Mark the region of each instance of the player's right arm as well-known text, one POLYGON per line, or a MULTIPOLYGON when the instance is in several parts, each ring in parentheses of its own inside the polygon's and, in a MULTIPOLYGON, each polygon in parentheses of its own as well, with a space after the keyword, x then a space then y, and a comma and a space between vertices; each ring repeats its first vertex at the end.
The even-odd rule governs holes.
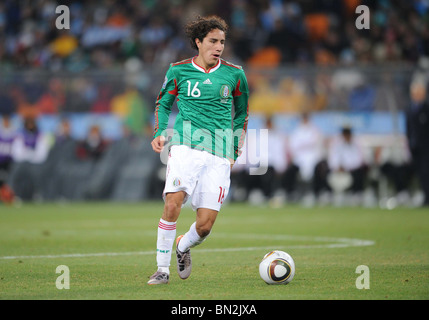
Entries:
POLYGON ((151 144, 154 151, 160 153, 164 145, 165 137, 163 134, 167 128, 172 106, 174 102, 178 92, 177 84, 177 80, 172 69, 171 64, 165 76, 164 81, 161 89, 156 101, 155 114, 155 123, 153 136, 154 138, 151 144))

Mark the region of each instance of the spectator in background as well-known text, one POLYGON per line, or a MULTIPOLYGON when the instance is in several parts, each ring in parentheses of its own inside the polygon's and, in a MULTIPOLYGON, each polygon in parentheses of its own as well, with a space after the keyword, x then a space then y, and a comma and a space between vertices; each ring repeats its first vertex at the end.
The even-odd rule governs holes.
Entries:
POLYGON ((428 141, 429 137, 429 105, 427 101, 427 90, 425 81, 417 79, 418 80, 413 81, 410 87, 411 104, 406 113, 406 131, 412 158, 416 173, 419 179, 425 197, 423 205, 425 206, 429 206, 429 145, 428 141))
MULTIPOLYGON (((210 2, 182 1, 146 1, 124 0, 119 2, 105 1, 68 1, 71 13, 71 31, 56 29, 55 1, 3 1, 0 5, 0 35, 5 43, 0 53, 0 62, 23 68, 34 67, 55 70, 82 70, 94 67, 113 68, 126 62, 130 55, 138 57, 145 63, 151 64, 162 55, 164 48, 177 48, 176 44, 185 42, 177 31, 190 14, 197 12, 201 14, 218 14, 231 22, 231 34, 236 44, 233 53, 244 61, 264 47, 273 46, 279 51, 284 62, 316 62, 336 61, 346 51, 352 51, 358 62, 381 61, 408 61, 415 62, 418 57, 429 54, 427 22, 428 8, 423 1, 365 1, 372 13, 371 30, 365 32, 355 28, 356 6, 363 1, 354 0, 339 1, 224 1, 219 5, 214 5, 210 2)), ((174 50, 169 60, 179 61, 188 55, 182 44, 179 50, 174 50)))
POLYGON ((381 147, 376 153, 376 161, 379 166, 380 171, 392 185, 395 198, 400 205, 406 205, 411 198, 410 190, 409 189, 415 176, 410 153, 406 137, 401 136, 395 136, 393 143, 381 147))
POLYGON ((268 150, 268 169, 266 174, 261 176, 263 185, 266 185, 265 195, 270 198, 274 196, 276 191, 281 187, 282 178, 284 175, 289 165, 287 154, 287 145, 286 138, 282 132, 275 127, 272 117, 267 117, 265 128, 268 129, 268 146, 261 146, 262 150, 268 150))
POLYGON ((39 110, 40 114, 56 114, 61 111, 65 103, 65 89, 63 83, 64 80, 59 78, 54 78, 48 81, 48 87, 45 93, 44 92, 40 98, 37 103, 37 107, 39 110))
POLYGON ((49 154, 40 171, 40 174, 43 180, 41 187, 41 195, 44 200, 51 201, 55 199, 60 193, 62 182, 61 168, 63 167, 64 160, 69 161, 76 158, 76 143, 77 143, 71 134, 71 124, 68 118, 62 117, 55 133, 55 141, 50 149, 49 154))
POLYGON ((291 135, 289 139, 289 152, 291 159, 292 165, 288 173, 289 180, 292 185, 291 189, 296 191, 296 185, 298 178, 303 183, 304 191, 310 199, 314 196, 317 197, 322 190, 330 190, 326 183, 327 165, 323 151, 324 147, 324 137, 321 131, 311 122, 309 112, 304 112, 301 116, 301 122, 291 135))
POLYGON ((9 94, 10 98, 15 106, 14 110, 13 112, 17 114, 22 118, 26 118, 30 117, 37 118, 38 114, 38 109, 34 107, 31 103, 28 103, 25 94, 25 86, 22 82, 21 84, 14 85, 9 88, 9 94))
POLYGON ((328 162, 329 168, 334 177, 336 173, 346 173, 350 175, 350 186, 345 190, 356 196, 358 201, 364 191, 367 174, 367 167, 365 162, 363 153, 360 146, 354 138, 351 127, 344 126, 341 131, 341 136, 333 141, 329 149, 328 162))
POLYGON ((110 105, 112 97, 112 86, 110 85, 99 85, 97 89, 97 96, 94 102, 91 107, 90 111, 93 113, 109 113, 111 110, 110 105))
POLYGON ((100 127, 97 125, 92 125, 89 130, 87 137, 82 141, 78 143, 76 152, 78 158, 82 160, 91 159, 96 160, 100 159, 106 150, 108 146, 108 142, 103 138, 100 127))
POLYGON ((12 145, 12 150, 13 164, 11 172, 11 186, 17 196, 24 200, 32 200, 36 199, 40 196, 41 186, 41 165, 46 161, 51 145, 51 137, 39 130, 36 119, 32 117, 24 119, 23 130, 19 132, 12 145))
MULTIPOLYGON (((76 157, 76 147, 78 142, 73 138, 72 133, 72 129, 70 121, 68 118, 64 117, 65 118, 61 118, 60 122, 58 125, 54 138, 55 140, 52 147, 50 150, 48 161, 50 165, 58 160, 55 159, 60 157, 64 159, 72 159, 76 157)), ((50 167, 48 165, 44 167, 50 167)))
MULTIPOLYGON (((246 196, 251 203, 258 204, 265 200, 269 200, 276 196, 277 191, 281 188, 284 181, 283 177, 288 166, 286 139, 284 135, 275 127, 271 117, 269 115, 265 120, 265 129, 269 129, 267 139, 263 139, 260 134, 252 139, 253 135, 248 137, 247 148, 244 148, 243 153, 246 152, 247 160, 246 169, 240 172, 239 179, 241 182, 240 186, 246 189, 246 196), (268 160, 265 174, 250 174, 249 168, 253 166, 251 157, 261 156, 266 154, 268 160)), ((263 162, 262 159, 258 164, 259 167, 264 166, 263 162)), ((237 179, 236 172, 234 169, 233 180, 237 179)))
POLYGON ((55 137, 55 143, 62 143, 64 142, 72 139, 71 134, 71 126, 70 121, 66 118, 62 118, 58 127, 55 137))
POLYGON ((113 97, 111 101, 111 112, 123 120, 124 123, 133 134, 138 135, 151 135, 152 128, 150 122, 149 108, 147 103, 135 86, 128 85, 123 92, 120 93, 113 97))
POLYGON ((13 161, 12 156, 12 145, 16 135, 16 130, 12 127, 10 115, 6 113, 2 115, 2 121, 0 127, 0 202, 11 203, 13 200, 13 193, 12 189, 8 186, 8 179, 11 166, 13 161))
POLYGON ((23 129, 17 136, 12 146, 12 154, 14 162, 26 162, 35 164, 39 164, 43 163, 46 159, 51 145, 51 139, 48 134, 44 134, 39 130, 36 119, 31 117, 24 119, 23 129))
POLYGON ((139 93, 137 89, 132 89, 128 92, 129 106, 129 111, 125 119, 125 123, 129 128, 133 134, 138 135, 145 135, 150 136, 153 129, 151 125, 150 118, 149 109, 148 105, 143 96, 139 93))

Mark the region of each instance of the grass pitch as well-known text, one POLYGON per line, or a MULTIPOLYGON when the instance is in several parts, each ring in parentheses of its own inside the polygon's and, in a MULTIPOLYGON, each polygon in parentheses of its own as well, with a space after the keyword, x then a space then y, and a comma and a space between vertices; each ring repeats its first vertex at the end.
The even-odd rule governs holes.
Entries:
MULTIPOLYGON (((365 208, 304 208, 297 206, 287 206, 277 209, 239 204, 227 204, 219 215, 211 236, 199 247, 192 249, 193 269, 190 279, 181 280, 175 272, 176 265, 174 252, 172 258, 170 285, 164 286, 150 286, 145 283, 155 270, 156 229, 164 205, 160 202, 132 204, 102 203, 54 204, 25 204, 20 208, 0 206, 0 300, 32 299, 77 299, 210 300, 284 300, 288 299, 311 300, 331 299, 362 300, 382 299, 425 300, 429 299, 429 210, 400 208, 391 211, 365 208), (275 286, 265 284, 259 277, 258 266, 264 254, 275 249, 284 250, 293 256, 296 266, 296 276, 290 284, 275 286), (55 273, 59 264, 69 267, 70 289, 57 289, 56 282, 61 273, 55 273), (369 268, 369 289, 358 289, 355 283, 361 274, 355 272, 360 264, 369 268)), ((177 225, 177 235, 185 233, 195 218, 194 211, 184 207, 177 225)))

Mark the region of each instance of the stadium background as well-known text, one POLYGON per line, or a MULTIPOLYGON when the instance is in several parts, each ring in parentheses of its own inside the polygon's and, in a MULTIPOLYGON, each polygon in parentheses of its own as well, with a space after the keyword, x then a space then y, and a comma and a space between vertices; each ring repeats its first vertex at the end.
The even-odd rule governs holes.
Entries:
MULTIPOLYGON (((344 124, 350 125, 365 149, 365 156, 371 168, 373 181, 378 181, 376 196, 388 198, 395 195, 394 190, 378 171, 380 155, 385 148, 399 150, 399 161, 408 162, 405 132, 405 112, 410 105, 409 90, 411 81, 426 72, 429 50, 428 4, 424 1, 361 1, 357 0, 315 1, 192 1, 188 0, 154 1, 3 1, 0 5, 0 109, 3 116, 11 114, 13 126, 20 132, 25 118, 35 119, 41 132, 50 136, 50 153, 44 161, 14 162, 8 180, 12 188, 23 201, 100 200, 139 201, 149 199, 159 199, 162 188, 162 165, 150 146, 154 104, 169 63, 195 55, 184 36, 182 26, 197 15, 216 14, 224 18, 230 27, 223 59, 244 66, 251 90, 249 129, 264 128, 266 115, 273 116, 275 126, 287 136, 297 127, 301 111, 311 111, 312 119, 328 140, 339 133, 344 124), (79 152, 80 143, 94 125, 99 127, 107 144, 100 158, 92 158, 79 152), (70 30, 58 30, 54 24, 58 16, 54 10, 60 3, 70 7, 70 30), (360 4, 368 5, 371 13, 369 30, 357 30, 355 8, 360 4), (63 143, 59 133, 63 119, 70 123, 72 143, 63 143)), ((418 181, 409 185, 414 195, 419 196, 418 181)), ((418 201, 411 197, 409 204, 414 205, 418 201)))

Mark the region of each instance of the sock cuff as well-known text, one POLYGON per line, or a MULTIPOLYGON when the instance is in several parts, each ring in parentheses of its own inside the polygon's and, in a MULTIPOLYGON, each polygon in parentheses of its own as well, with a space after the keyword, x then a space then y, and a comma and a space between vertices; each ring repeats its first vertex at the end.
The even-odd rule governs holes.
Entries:
POLYGON ((196 230, 196 222, 193 222, 193 223, 190 227, 189 231, 192 235, 193 237, 199 239, 197 238, 201 238, 198 234, 196 230))
POLYGON ((165 220, 161 218, 158 225, 158 228, 165 230, 176 230, 176 222, 171 222, 165 221, 165 220))

